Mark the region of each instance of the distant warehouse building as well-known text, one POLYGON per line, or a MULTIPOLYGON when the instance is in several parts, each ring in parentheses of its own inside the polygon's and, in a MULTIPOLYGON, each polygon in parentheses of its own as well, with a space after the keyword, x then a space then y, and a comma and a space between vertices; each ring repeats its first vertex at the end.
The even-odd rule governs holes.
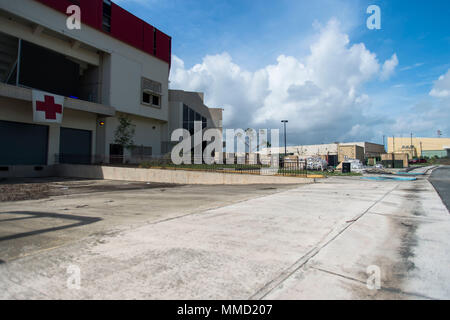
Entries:
MULTIPOLYGON (((338 143, 312 145, 287 146, 287 154, 298 156, 301 158, 314 157, 320 157, 328 162, 332 166, 336 166, 341 162, 347 159, 357 159, 364 163, 369 161, 371 158, 377 161, 381 160, 381 155, 386 153, 383 145, 368 142, 338 143)), ((283 146, 277 149, 271 147, 271 152, 277 152, 282 155, 286 152, 283 146)))
POLYGON ((421 137, 413 138, 405 138, 390 137, 388 140, 388 153, 407 153, 410 159, 424 157, 432 158, 433 157, 440 157, 438 158, 450 157, 449 153, 450 147, 450 138, 419 138, 421 137))
POLYGON ((355 145, 345 144, 346 145, 342 144, 340 146, 339 144, 338 155, 338 161, 339 163, 344 162, 350 159, 353 159, 360 160, 363 164, 365 160, 365 152, 364 148, 358 145, 354 144, 355 145))
POLYGON ((381 160, 381 155, 386 153, 385 147, 384 145, 368 142, 355 142, 351 143, 340 143, 341 146, 350 145, 355 145, 360 147, 363 148, 364 152, 364 160, 373 159, 377 160, 377 161, 381 160))

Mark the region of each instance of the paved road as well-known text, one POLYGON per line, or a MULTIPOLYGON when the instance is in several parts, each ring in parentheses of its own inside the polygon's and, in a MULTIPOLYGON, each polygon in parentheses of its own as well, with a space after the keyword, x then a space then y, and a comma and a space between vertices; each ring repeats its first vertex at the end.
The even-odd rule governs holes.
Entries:
MULTIPOLYGON (((362 180, 358 177, 329 178, 315 185, 307 185, 270 194, 256 194, 251 198, 232 204, 218 204, 216 208, 199 209, 180 215, 178 208, 165 217, 164 211, 178 201, 188 189, 177 188, 153 195, 150 201, 145 200, 153 191, 127 191, 114 197, 114 209, 104 205, 107 194, 88 198, 90 207, 76 208, 81 196, 55 198, 51 201, 32 201, 7 204, 7 212, 19 211, 26 207, 45 212, 51 209, 60 213, 92 216, 125 215, 131 216, 133 212, 154 217, 147 221, 140 219, 139 224, 109 232, 95 233, 83 239, 0 264, 0 299, 222 299, 450 299, 450 247, 448 241, 450 230, 450 215, 426 176, 412 182, 362 180), (367 267, 378 267, 381 273, 380 290, 370 290, 366 284, 368 278, 367 267), (75 268, 79 268, 81 280, 79 290, 68 285, 68 281, 73 278, 75 268), (152 203, 157 204, 158 217, 153 212, 152 203)), ((202 192, 213 198, 206 186, 202 192)), ((70 230, 84 230, 85 225, 70 230)), ((16 223, 29 220, 8 221, 16 223)), ((120 222, 127 223, 124 216, 120 222)))
POLYGON ((449 211, 450 211, 450 166, 445 166, 434 170, 429 180, 431 182, 438 192, 449 211))

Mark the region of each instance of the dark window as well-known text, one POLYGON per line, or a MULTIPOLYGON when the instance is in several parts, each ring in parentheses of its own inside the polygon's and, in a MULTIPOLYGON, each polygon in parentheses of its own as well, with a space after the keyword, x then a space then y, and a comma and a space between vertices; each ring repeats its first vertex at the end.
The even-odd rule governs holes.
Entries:
POLYGON ((107 32, 111 32, 111 1, 107 0, 104 0, 103 3, 103 21, 102 19, 103 30, 107 32))
POLYGON ((200 114, 196 113, 195 114, 195 121, 201 121, 202 118, 200 114))
POLYGON ((149 93, 143 92, 143 102, 146 103, 150 104, 150 100, 151 96, 149 93))
POLYGON ((192 122, 194 121, 195 117, 195 112, 191 109, 189 109, 189 121, 192 122))
POLYGON ((151 96, 153 97, 152 100, 152 104, 158 106, 160 105, 160 97, 155 95, 151 96))
POLYGON ((189 120, 189 109, 187 105, 183 105, 183 121, 188 122, 189 120))
POLYGON ((189 130, 189 122, 185 121, 183 123, 183 129, 188 130, 189 130))
POLYGON ((204 117, 202 117, 202 129, 205 129, 207 126, 207 119, 204 117))
POLYGON ((80 84, 80 65, 68 59, 63 55, 40 46, 35 45, 26 41, 22 41, 19 76, 20 84, 28 87, 37 89, 68 97, 73 96, 78 96, 80 84))

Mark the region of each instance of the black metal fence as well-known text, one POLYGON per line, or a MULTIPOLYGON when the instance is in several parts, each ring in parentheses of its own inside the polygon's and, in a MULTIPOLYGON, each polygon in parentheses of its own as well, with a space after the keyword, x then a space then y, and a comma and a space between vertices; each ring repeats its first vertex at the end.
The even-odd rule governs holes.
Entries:
POLYGON ((307 177, 306 165, 298 162, 285 162, 281 161, 278 166, 272 167, 267 164, 246 163, 241 159, 240 163, 228 164, 226 163, 222 164, 218 163, 208 164, 202 163, 180 164, 174 164, 171 159, 166 156, 148 156, 142 157, 116 156, 92 155, 57 154, 54 161, 58 164, 75 164, 96 165, 119 166, 141 168, 152 168, 157 169, 180 170, 215 172, 237 174, 271 175, 294 176, 298 176, 307 177))

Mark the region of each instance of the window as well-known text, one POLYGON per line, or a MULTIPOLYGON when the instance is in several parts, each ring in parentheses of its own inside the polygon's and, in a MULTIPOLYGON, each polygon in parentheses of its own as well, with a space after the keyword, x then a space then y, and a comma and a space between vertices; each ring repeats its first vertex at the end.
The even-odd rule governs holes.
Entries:
POLYGON ((158 107, 160 107, 160 101, 161 99, 159 95, 157 95, 144 91, 142 94, 142 104, 158 107))
POLYGON ((107 32, 111 32, 111 1, 107 0, 103 0, 103 17, 102 24, 103 30, 107 32))
POLYGON ((150 104, 150 102, 151 94, 147 93, 148 92, 143 92, 143 97, 142 101, 145 103, 150 104))
POLYGON ((189 108, 188 106, 184 104, 183 107, 183 120, 184 122, 188 122, 189 120, 189 108))
POLYGON ((202 130, 207 128, 207 118, 196 112, 184 104, 183 107, 183 129, 189 130, 192 134, 194 131, 194 122, 199 121, 197 122, 201 122, 202 126, 202 130))
POLYGON ((161 96, 162 88, 161 83, 146 78, 142 78, 141 84, 142 96, 141 102, 142 104, 151 106, 156 107, 160 107, 161 105, 161 96))
POLYGON ((152 98, 152 104, 158 106, 160 105, 160 97, 155 95, 153 95, 152 98))

